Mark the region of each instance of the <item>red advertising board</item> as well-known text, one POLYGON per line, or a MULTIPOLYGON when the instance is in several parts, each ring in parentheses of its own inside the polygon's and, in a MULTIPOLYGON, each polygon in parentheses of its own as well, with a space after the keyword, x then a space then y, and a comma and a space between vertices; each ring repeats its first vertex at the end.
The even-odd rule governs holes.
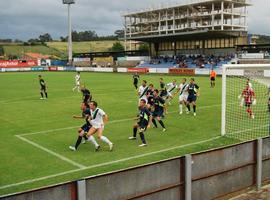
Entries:
POLYGON ((194 69, 180 68, 170 68, 169 70, 169 74, 173 74, 186 75, 195 75, 195 71, 194 69))
POLYGON ((149 69, 147 68, 128 68, 128 72, 131 73, 148 73, 149 71, 149 69))
POLYGON ((25 61, 17 60, 0 60, 0 68, 14 68, 27 67, 31 67, 38 66, 38 64, 37 60, 29 60, 25 61))
POLYGON ((48 67, 49 71, 58 71, 58 67, 49 67, 49 69, 48 67))

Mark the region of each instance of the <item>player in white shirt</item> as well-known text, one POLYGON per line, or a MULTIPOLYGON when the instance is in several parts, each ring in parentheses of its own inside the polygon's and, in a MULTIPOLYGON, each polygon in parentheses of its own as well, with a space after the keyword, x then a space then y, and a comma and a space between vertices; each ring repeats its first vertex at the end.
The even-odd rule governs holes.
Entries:
POLYGON ((186 83, 186 78, 183 78, 181 84, 180 83, 179 87, 177 91, 179 92, 179 114, 181 115, 183 112, 183 105, 187 105, 188 91, 187 92, 188 87, 188 83, 186 83))
POLYGON ((167 95, 167 99, 170 106, 170 102, 173 98, 174 94, 173 92, 178 88, 177 83, 176 79, 175 81, 174 79, 173 82, 166 84, 167 95))
POLYGON ((88 138, 88 142, 89 141, 96 146, 95 147, 96 151, 98 151, 100 147, 93 136, 96 132, 97 134, 99 139, 104 142, 108 144, 111 152, 113 149, 113 144, 107 137, 103 136, 104 126, 104 122, 105 124, 108 120, 108 117, 105 112, 101 109, 97 107, 97 102, 93 101, 92 100, 89 104, 91 114, 90 123, 92 126, 88 132, 87 134, 88 138))
POLYGON ((77 89, 78 92, 80 92, 80 81, 81 77, 80 76, 80 72, 77 72, 76 76, 75 77, 75 88, 74 86, 73 91, 75 91, 77 89))
POLYGON ((143 80, 142 83, 143 84, 139 87, 138 91, 139 101, 140 104, 140 100, 143 99, 146 101, 146 105, 147 103, 147 92, 149 88, 147 85, 147 81, 143 80))

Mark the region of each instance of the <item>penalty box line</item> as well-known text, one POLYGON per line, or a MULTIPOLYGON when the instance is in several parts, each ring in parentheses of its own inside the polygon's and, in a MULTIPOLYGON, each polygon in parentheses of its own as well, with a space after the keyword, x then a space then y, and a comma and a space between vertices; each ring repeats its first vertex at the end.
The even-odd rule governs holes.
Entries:
POLYGON ((19 135, 16 135, 16 137, 25 142, 34 146, 35 147, 40 149, 48 153, 49 154, 54 156, 66 162, 67 162, 72 165, 79 168, 80 169, 84 169, 86 166, 83 165, 73 161, 68 158, 57 153, 34 142, 19 135))
MULTIPOLYGON (((48 133, 61 131, 66 130, 74 129, 79 127, 79 125, 77 126, 66 127, 54 129, 44 131, 32 132, 23 134, 15 135, 18 136, 26 136, 40 134, 44 134, 48 133)), ((129 118, 125 119, 122 119, 110 121, 109 120, 108 124, 112 124, 117 123, 129 121, 133 120, 135 118, 129 118)), ((198 107, 197 110, 206 109, 214 107, 218 107, 222 105, 220 104, 213 104, 215 105, 204 106, 198 107)), ((171 112, 168 113, 171 114, 179 112, 180 111, 173 111, 171 112)))
MULTIPOLYGON (((24 136, 30 135, 34 135, 44 133, 48 133, 57 131, 73 129, 78 127, 65 127, 67 128, 62 128, 45 131, 43 131, 32 133, 17 135, 14 136, 17 137, 17 138, 39 149, 44 151, 49 154, 54 156, 72 165, 80 169, 84 169, 88 168, 88 167, 72 160, 51 150, 30 140, 25 138, 24 136)), ((128 121, 133 120, 131 119, 122 119, 118 120, 115 120, 108 123, 116 123, 128 121)), ((217 106, 220 106, 220 104, 216 105, 213 105, 201 107, 201 109, 205 108, 209 108, 217 106)), ((176 112, 172 112, 170 113, 174 113, 176 112)), ((112 163, 114 163, 113 161, 112 163)))
POLYGON ((3 186, 0 186, 0 190, 1 190, 22 185, 33 183, 38 181, 42 181, 47 179, 65 175, 73 173, 78 172, 85 170, 91 169, 99 167, 102 167, 110 165, 128 161, 153 155, 179 149, 187 147, 213 141, 223 137, 224 136, 217 136, 219 137, 215 137, 205 140, 201 141, 183 145, 178 146, 165 149, 148 153, 138 155, 113 161, 97 164, 93 165, 78 169, 72 170, 47 176, 42 177, 34 179, 32 179, 16 183, 3 186))

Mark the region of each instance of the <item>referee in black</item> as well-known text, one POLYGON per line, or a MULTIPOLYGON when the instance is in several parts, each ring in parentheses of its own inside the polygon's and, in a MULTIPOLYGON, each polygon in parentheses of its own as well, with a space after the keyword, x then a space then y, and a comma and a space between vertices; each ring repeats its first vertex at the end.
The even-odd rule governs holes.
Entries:
POLYGON ((133 84, 136 90, 138 89, 138 84, 140 77, 137 73, 133 75, 133 84))
POLYGON ((41 98, 39 99, 43 99, 41 100, 46 99, 48 98, 48 96, 46 88, 46 83, 42 77, 41 75, 37 76, 39 77, 39 81, 41 89, 40 87, 40 90, 41 98), (45 99, 44 97, 45 94, 45 99))

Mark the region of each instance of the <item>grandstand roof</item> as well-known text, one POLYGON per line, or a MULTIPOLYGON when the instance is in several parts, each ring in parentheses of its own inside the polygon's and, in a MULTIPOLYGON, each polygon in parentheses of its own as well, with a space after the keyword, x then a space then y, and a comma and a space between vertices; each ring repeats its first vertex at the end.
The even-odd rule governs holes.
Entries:
POLYGON ((224 2, 230 2, 234 3, 234 8, 246 6, 251 6, 250 0, 186 0, 184 1, 179 2, 181 3, 173 4, 165 4, 167 5, 161 4, 157 7, 152 7, 144 9, 139 10, 137 11, 125 12, 121 15, 124 17, 136 16, 142 14, 144 14, 150 12, 160 11, 174 8, 178 8, 185 7, 194 6, 198 4, 203 5, 208 5, 210 6, 214 1, 214 3, 223 1, 224 2))

